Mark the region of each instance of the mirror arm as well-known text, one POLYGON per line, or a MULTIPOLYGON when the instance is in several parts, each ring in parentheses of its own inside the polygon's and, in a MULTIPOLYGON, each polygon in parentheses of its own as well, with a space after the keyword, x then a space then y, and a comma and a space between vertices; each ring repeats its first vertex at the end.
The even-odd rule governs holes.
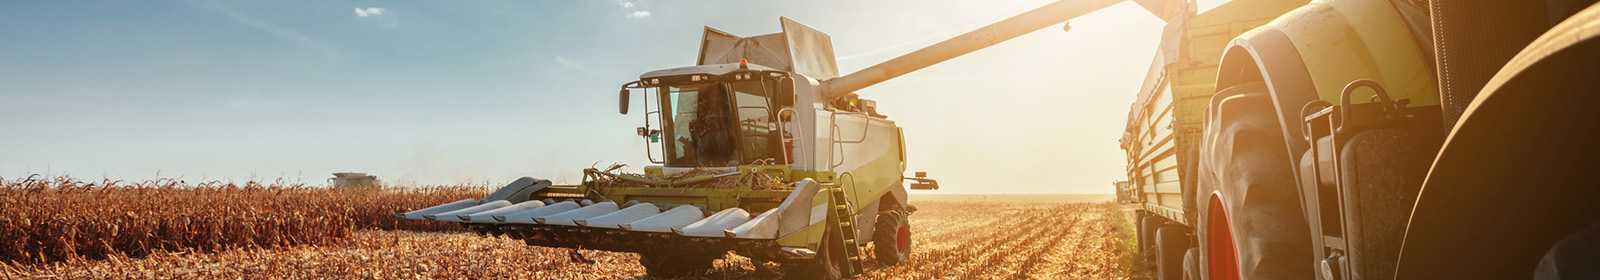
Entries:
POLYGON ((629 110, 630 88, 642 88, 639 81, 634 81, 622 85, 619 95, 619 112, 623 115, 627 115, 629 110))

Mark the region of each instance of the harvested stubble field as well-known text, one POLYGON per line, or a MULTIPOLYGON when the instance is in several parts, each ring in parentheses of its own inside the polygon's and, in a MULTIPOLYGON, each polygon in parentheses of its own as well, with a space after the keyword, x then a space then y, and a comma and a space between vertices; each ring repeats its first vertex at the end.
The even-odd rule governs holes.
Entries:
MULTIPOLYGON (((46 263, 0 265, 0 278, 221 279, 297 278, 306 279, 456 279, 481 278, 576 279, 611 279, 648 278, 634 254, 524 246, 523 242, 502 238, 483 238, 471 233, 362 229, 351 231, 342 241, 271 248, 235 246, 213 251, 195 250, 158 250, 140 258, 115 253, 102 260, 76 258, 46 263)), ((1118 206, 1104 203, 1042 204, 1000 204, 921 202, 912 218, 915 252, 910 262, 891 267, 872 265, 862 279, 1127 279, 1133 269, 1127 259, 1126 229, 1118 206)), ((747 259, 735 256, 716 261, 717 267, 694 278, 702 279, 768 279, 775 275, 759 273, 747 259)))

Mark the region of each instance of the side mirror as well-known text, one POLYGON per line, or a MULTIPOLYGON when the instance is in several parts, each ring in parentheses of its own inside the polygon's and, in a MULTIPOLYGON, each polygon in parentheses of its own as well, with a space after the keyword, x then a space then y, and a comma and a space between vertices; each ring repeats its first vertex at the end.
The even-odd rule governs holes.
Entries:
POLYGON ((778 82, 778 90, 776 98, 780 106, 791 107, 795 104, 795 94, 794 90, 795 84, 793 77, 783 77, 778 82))
POLYGON ((623 115, 628 114, 629 108, 630 91, 626 88, 622 88, 619 94, 619 112, 623 115))

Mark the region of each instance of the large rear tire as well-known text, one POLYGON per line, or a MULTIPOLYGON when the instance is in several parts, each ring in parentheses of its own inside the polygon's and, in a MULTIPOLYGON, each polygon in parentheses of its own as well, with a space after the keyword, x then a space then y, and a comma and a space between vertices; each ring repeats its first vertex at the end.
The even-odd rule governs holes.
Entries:
POLYGON ((875 255, 879 264, 891 266, 910 259, 913 246, 911 239, 911 232, 908 217, 903 211, 886 211, 878 215, 873 239, 875 255))
POLYGON ((1201 150, 1198 205, 1202 211, 1199 226, 1202 253, 1211 280, 1243 279, 1311 279, 1315 278, 1309 229, 1300 207, 1299 197, 1290 159, 1273 103, 1263 82, 1251 82, 1219 91, 1206 118, 1206 126, 1201 150))

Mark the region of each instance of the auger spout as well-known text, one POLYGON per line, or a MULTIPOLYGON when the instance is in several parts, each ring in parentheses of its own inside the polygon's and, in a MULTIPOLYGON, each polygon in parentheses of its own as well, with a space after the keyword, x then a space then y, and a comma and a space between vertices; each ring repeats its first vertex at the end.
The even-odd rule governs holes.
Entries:
POLYGON ((1066 0, 1052 3, 940 42, 844 76, 826 80, 821 83, 823 100, 831 101, 853 92, 950 59, 1009 40, 1013 38, 1105 8, 1124 0, 1066 0))

